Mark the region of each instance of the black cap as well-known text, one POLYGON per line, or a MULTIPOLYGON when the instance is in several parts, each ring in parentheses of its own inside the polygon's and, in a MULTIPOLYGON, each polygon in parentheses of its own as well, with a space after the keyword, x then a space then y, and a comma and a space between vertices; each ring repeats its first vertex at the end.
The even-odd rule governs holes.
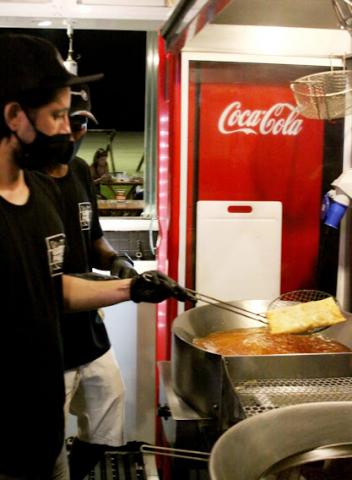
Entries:
POLYGON ((53 44, 42 38, 24 34, 10 34, 0 34, 0 98, 7 100, 15 99, 20 95, 24 93, 44 89, 52 89, 75 85, 95 81, 102 78, 104 74, 98 74, 80 77, 72 74, 66 69, 60 54, 53 44))
POLYGON ((81 85, 75 86, 71 88, 71 98, 70 117, 82 116, 90 119, 97 124, 98 122, 97 120, 91 111, 90 91, 88 85, 84 84, 85 85, 81 85))

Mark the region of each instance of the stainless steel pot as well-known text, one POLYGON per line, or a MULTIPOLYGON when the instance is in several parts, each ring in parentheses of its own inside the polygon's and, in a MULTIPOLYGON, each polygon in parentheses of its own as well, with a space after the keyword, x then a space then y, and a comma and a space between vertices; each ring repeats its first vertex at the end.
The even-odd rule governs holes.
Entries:
MULTIPOLYGON (((172 329, 173 337, 171 368, 172 386, 176 394, 203 416, 218 419, 221 423, 221 430, 248 416, 243 407, 243 396, 239 395, 240 389, 247 395, 249 385, 255 385, 259 382, 276 382, 285 380, 286 384, 293 380, 309 379, 308 384, 314 383, 311 379, 318 379, 319 388, 315 401, 326 400, 322 396, 320 379, 346 378, 346 385, 341 386, 344 393, 348 386, 348 398, 335 396, 338 389, 327 386, 329 400, 352 400, 352 384, 350 380, 352 373, 352 353, 301 354, 253 356, 222 356, 200 349, 192 344, 193 338, 204 336, 212 332, 245 327, 257 327, 256 322, 240 315, 219 309, 214 306, 202 306, 184 312, 174 320, 172 329)), ((322 335, 340 341, 352 348, 352 328, 351 315, 347 313, 348 321, 325 330, 322 335)), ((233 304, 258 313, 265 313, 269 302, 265 300, 232 301, 233 304)), ((306 392, 311 399, 307 400, 303 397, 298 398, 296 388, 295 395, 288 403, 305 403, 305 401, 314 401, 311 390, 306 392)), ((273 408, 286 405, 282 395, 279 403, 271 398, 268 407, 273 408)), ((276 391, 282 391, 282 385, 275 385, 276 391)), ((253 393, 251 401, 255 403, 257 392, 253 393)), ((264 410, 259 408, 259 412, 264 410)))
MULTIPOLYGON (((352 402, 327 402, 297 405, 281 408, 249 418, 228 429, 217 441, 211 451, 209 466, 211 480, 257 480, 261 478, 277 478, 273 474, 313 461, 352 456, 352 402)), ((283 478, 303 478, 298 476, 283 478)))

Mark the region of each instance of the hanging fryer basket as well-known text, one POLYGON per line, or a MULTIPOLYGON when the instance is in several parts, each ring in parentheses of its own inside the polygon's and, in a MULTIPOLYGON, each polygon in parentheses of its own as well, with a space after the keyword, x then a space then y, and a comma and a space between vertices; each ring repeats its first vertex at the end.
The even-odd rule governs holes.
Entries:
POLYGON ((301 114, 307 118, 325 120, 330 120, 344 117, 352 113, 352 70, 332 70, 324 72, 308 75, 291 82, 290 86, 301 114))

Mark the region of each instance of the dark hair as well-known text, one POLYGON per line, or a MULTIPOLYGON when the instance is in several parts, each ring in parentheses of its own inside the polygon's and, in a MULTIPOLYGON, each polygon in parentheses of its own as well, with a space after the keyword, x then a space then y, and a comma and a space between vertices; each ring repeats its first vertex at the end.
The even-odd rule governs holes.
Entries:
POLYGON ((93 159, 93 165, 96 166, 99 159, 105 157, 107 157, 107 151, 103 148, 99 148, 95 153, 93 159))
MULTIPOLYGON (((95 153, 93 158, 93 162, 90 166, 90 170, 93 180, 99 179, 101 177, 101 173, 98 173, 98 165, 99 159, 106 157, 107 157, 107 152, 108 151, 103 148, 99 148, 95 153)), ((108 173, 108 164, 106 160, 105 169, 104 167, 105 172, 103 173, 108 173)))

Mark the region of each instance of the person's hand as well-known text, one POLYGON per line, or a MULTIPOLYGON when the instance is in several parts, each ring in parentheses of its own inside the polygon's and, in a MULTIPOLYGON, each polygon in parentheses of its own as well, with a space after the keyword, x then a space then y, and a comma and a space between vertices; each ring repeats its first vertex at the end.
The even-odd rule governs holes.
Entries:
POLYGON ((187 292, 187 291, 171 278, 159 271, 149 271, 133 278, 131 284, 130 290, 131 300, 137 303, 141 302, 154 303, 158 303, 170 298, 174 298, 180 301, 194 300, 193 295, 187 292))
POLYGON ((132 278, 138 275, 137 271, 133 268, 134 264, 131 258, 126 254, 122 254, 120 255, 116 255, 113 260, 111 266, 110 271, 111 275, 116 276, 121 279, 132 278))
POLYGON ((112 179, 113 181, 111 174, 107 173, 104 173, 101 177, 101 181, 107 183, 112 183, 112 179))
POLYGON ((112 176, 110 174, 104 173, 103 175, 95 179, 94 182, 95 184, 106 183, 111 183, 112 181, 112 176))

